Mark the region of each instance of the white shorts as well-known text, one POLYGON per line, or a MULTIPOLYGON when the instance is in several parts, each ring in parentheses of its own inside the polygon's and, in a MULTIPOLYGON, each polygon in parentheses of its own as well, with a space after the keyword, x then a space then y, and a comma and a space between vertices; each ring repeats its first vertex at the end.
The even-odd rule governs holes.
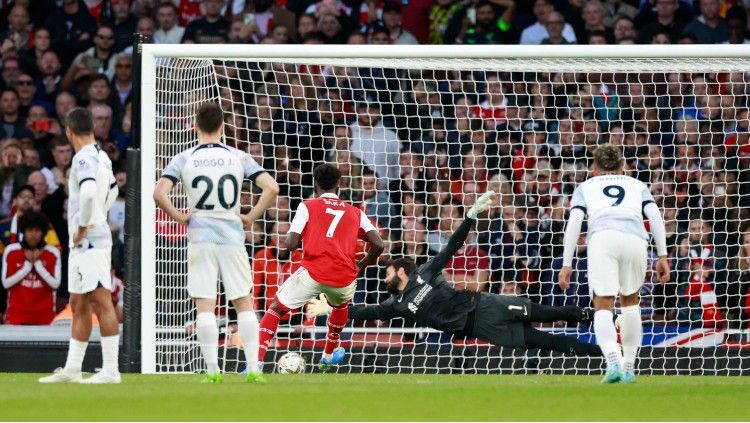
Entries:
POLYGON ((301 267, 288 278, 280 287, 276 295, 279 302, 286 307, 293 310, 302 307, 310 300, 315 298, 321 293, 325 294, 329 303, 333 305, 340 305, 352 299, 356 290, 356 280, 346 287, 332 287, 327 285, 321 284, 313 279, 305 268, 301 267))
POLYGON ((71 294, 85 294, 93 292, 99 285, 112 292, 111 253, 111 247, 107 248, 71 248, 68 260, 68 289, 71 294))
POLYGON ((188 293, 192 298, 217 299, 217 284, 220 277, 228 300, 235 300, 250 295, 253 282, 249 259, 244 245, 222 245, 210 243, 188 243, 188 293))
POLYGON ((590 287, 594 294, 598 296, 604 296, 631 295, 638 292, 643 284, 647 269, 647 241, 635 235, 614 230, 606 230, 599 232, 595 232, 588 241, 588 279, 590 287))

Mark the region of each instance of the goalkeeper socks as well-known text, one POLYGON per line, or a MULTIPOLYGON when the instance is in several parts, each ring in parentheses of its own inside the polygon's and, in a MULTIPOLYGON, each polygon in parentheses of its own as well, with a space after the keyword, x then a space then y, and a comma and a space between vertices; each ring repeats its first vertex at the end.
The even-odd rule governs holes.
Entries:
POLYGON ((207 374, 215 374, 220 372, 218 365, 218 338, 219 334, 215 314, 205 312, 203 313, 198 313, 196 320, 196 331, 202 355, 207 365, 207 374))
POLYGON ((119 373, 118 362, 119 340, 119 334, 115 335, 101 337, 101 341, 103 364, 102 368, 104 372, 119 373))
POLYGON ((243 344, 247 365, 248 372, 258 372, 258 366, 259 334, 259 326, 257 317, 253 311, 238 312, 237 319, 238 331, 239 337, 243 344))
POLYGON ((341 333, 348 320, 348 302, 337 306, 333 306, 330 316, 328 318, 328 330, 324 353, 324 357, 330 358, 330 356, 333 352, 333 350, 339 346, 339 341, 341 333))
POLYGON ((642 340, 642 324, 639 304, 621 308, 622 314, 622 318, 620 330, 624 360, 624 371, 634 372, 635 367, 635 363, 642 340))
POLYGON ((594 315, 594 330, 597 342, 601 349, 606 359, 609 368, 621 366, 622 358, 613 321, 613 314, 611 310, 597 310, 594 315))
POLYGON ((69 342, 69 350, 67 356, 66 362, 64 368, 69 371, 80 372, 82 367, 82 362, 84 358, 86 349, 87 349, 88 342, 81 341, 71 338, 69 342))
POLYGON ((273 339, 278 328, 279 322, 283 314, 290 310, 277 301, 273 301, 275 302, 267 309, 260 322, 259 337, 258 359, 257 362, 262 363, 264 360, 265 355, 273 339))

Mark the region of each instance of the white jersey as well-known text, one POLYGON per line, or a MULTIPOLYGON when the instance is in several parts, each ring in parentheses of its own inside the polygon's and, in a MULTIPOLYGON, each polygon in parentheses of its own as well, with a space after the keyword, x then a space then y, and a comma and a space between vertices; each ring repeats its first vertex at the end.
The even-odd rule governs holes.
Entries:
POLYGON ((574 192, 571 202, 571 209, 578 208, 582 210, 588 219, 587 237, 599 231, 611 229, 635 235, 648 241, 648 235, 644 227, 643 208, 654 200, 647 186, 639 180, 625 175, 602 175, 589 179, 578 186, 574 192))
POLYGON ((68 229, 71 236, 71 248, 73 236, 78 230, 81 215, 80 204, 80 190, 82 185, 86 183, 96 183, 96 195, 93 202, 93 209, 91 215, 91 223, 85 238, 89 246, 95 248, 111 248, 112 242, 111 231, 107 222, 108 202, 108 196, 112 187, 116 185, 116 181, 112 171, 112 165, 108 155, 95 144, 91 144, 84 147, 73 156, 71 169, 69 177, 68 222, 68 229))
POLYGON ((187 232, 189 243, 210 243, 226 245, 243 245, 245 241, 245 234, 240 216, 240 193, 244 178, 254 179, 265 170, 247 154, 237 149, 216 143, 211 143, 191 148, 175 156, 166 167, 162 176, 170 179, 175 183, 182 180, 187 195, 189 208, 192 213, 187 232))

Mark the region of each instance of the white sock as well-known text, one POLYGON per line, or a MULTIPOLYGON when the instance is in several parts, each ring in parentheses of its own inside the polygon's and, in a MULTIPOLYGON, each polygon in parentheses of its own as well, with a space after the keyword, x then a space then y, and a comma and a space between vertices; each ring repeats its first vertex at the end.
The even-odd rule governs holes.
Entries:
POLYGON ((119 342, 119 334, 111 336, 105 336, 101 337, 101 342, 103 362, 103 371, 114 373, 119 372, 118 362, 119 342))
POLYGON ((243 342, 247 365, 248 372, 258 372, 258 366, 259 334, 259 323, 256 315, 252 310, 238 313, 237 318, 238 332, 240 340, 243 342))
POLYGON ((216 319, 214 313, 198 313, 196 320, 196 331, 202 355, 207 365, 207 373, 214 374, 221 372, 218 365, 218 338, 219 334, 216 319))
POLYGON ((67 370, 71 371, 80 372, 82 367, 82 362, 84 358, 88 343, 88 342, 79 341, 71 338, 69 342, 69 350, 67 356, 66 363, 64 367, 67 370))
POLYGON ((634 371, 635 363, 642 340, 642 324, 639 304, 621 308, 622 314, 622 320, 620 330, 624 360, 623 371, 634 371))
POLYGON ((622 361, 622 357, 619 346, 617 342, 617 336, 615 327, 613 321, 613 313, 609 310, 597 310, 594 315, 594 330, 597 342, 603 352, 609 368, 620 365, 622 361))

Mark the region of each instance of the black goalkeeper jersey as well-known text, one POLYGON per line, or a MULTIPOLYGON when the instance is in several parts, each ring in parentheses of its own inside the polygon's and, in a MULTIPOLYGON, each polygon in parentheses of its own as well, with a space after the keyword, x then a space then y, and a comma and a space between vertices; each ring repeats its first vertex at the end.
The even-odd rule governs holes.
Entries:
POLYGON ((467 291, 456 291, 446 281, 441 272, 447 262, 463 244, 475 220, 466 218, 459 228, 451 237, 446 247, 436 256, 418 268, 416 272, 410 275, 410 280, 401 294, 392 296, 379 305, 349 305, 349 318, 356 320, 386 320, 397 317, 401 317, 417 323, 418 325, 456 334, 464 334, 470 314, 476 309, 479 298, 479 293, 467 291))

